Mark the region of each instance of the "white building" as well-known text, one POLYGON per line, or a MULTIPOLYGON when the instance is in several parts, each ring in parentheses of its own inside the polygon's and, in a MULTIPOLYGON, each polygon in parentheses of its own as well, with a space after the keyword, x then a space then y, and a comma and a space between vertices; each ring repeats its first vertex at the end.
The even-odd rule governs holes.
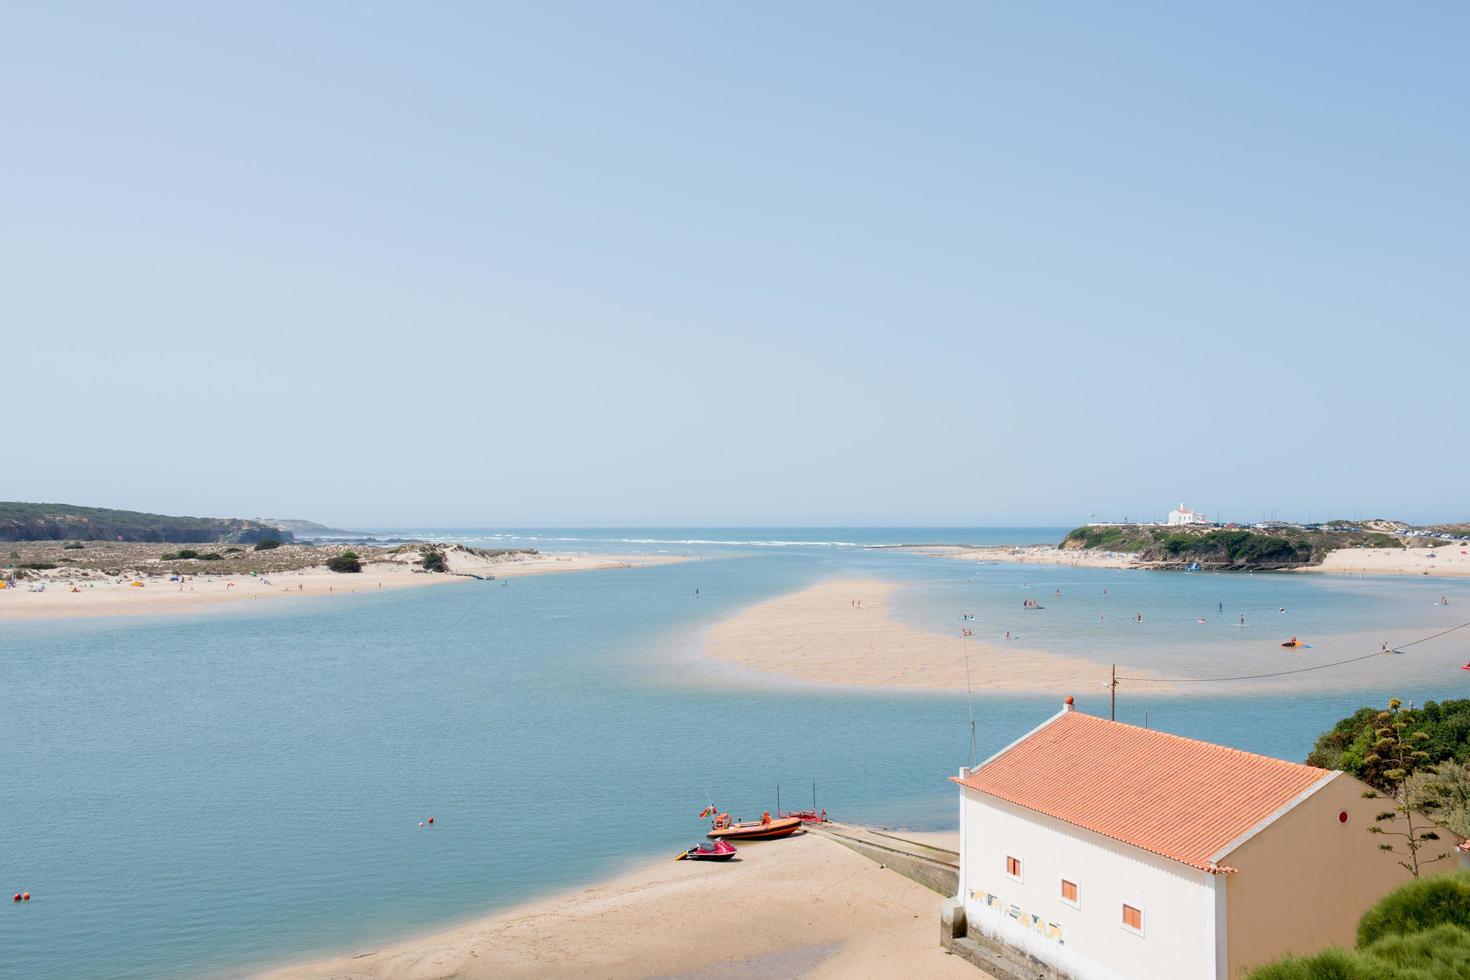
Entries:
POLYGON ((1178 508, 1168 513, 1168 525, 1181 525, 1204 524, 1209 523, 1205 515, 1188 509, 1181 501, 1178 508))
MULTIPOLYGON (((1366 832, 1383 801, 1362 798, 1365 784, 1343 773, 1315 768, 1076 713, 1069 699, 1061 712, 973 770, 961 770, 961 847, 958 898, 946 904, 947 935, 969 934, 945 943, 1002 946, 1013 959, 1029 959, 1035 975, 1095 980, 1225 980, 1289 953, 1306 954, 1334 944, 1351 947, 1358 919, 1379 897, 1410 880, 1395 856, 1378 850, 1381 837, 1366 832)), ((1462 839, 1444 830, 1426 857, 1451 854, 1431 869, 1453 870, 1464 859, 1453 854, 1462 839)))

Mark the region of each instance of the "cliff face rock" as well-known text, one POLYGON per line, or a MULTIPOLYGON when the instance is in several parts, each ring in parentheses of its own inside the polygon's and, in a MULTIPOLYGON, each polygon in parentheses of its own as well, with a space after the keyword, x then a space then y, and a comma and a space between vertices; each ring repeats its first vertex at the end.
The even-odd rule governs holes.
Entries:
POLYGON ((0 502, 0 541, 39 541, 58 540, 175 543, 224 543, 247 544, 269 539, 291 542, 294 538, 290 531, 256 521, 236 519, 179 517, 70 505, 0 502))

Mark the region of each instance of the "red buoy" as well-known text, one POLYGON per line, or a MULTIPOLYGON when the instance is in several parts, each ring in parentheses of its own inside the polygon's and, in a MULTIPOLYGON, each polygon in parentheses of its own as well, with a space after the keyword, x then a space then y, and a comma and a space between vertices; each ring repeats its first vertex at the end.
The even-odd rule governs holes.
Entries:
POLYGON ((29 901, 32 895, 28 892, 24 892, 21 896, 22 900, 29 901))
POLYGON ((430 825, 434 824, 434 817, 430 816, 427 821, 430 825))
POLYGON ((16 893, 13 897, 13 902, 19 902, 23 899, 20 893, 16 893))

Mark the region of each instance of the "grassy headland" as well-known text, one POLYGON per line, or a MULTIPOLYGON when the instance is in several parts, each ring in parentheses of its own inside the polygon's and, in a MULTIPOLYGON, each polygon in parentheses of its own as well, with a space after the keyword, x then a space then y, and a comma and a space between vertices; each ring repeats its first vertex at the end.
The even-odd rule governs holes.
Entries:
POLYGON ((1438 547, 1448 545, 1448 541, 1416 532, 1407 525, 1373 522, 1391 529, 1334 524, 1311 527, 1284 524, 1265 527, 1234 528, 1209 526, 1091 525, 1073 529, 1058 546, 1061 551, 1107 551, 1134 554, 1138 563, 1155 567, 1185 567, 1197 562, 1203 568, 1237 570, 1262 570, 1298 568, 1321 564, 1328 553, 1336 549, 1375 548, 1438 547))
POLYGON ((0 502, 0 541, 100 541, 198 543, 252 543, 270 539, 286 542, 293 540, 292 531, 254 520, 239 519, 184 517, 54 503, 0 502))

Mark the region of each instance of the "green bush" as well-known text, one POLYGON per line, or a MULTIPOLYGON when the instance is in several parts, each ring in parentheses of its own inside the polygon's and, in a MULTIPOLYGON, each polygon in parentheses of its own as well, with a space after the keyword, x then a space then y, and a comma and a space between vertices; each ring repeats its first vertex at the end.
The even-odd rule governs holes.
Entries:
POLYGON ((1310 957, 1289 956, 1266 966, 1251 971, 1248 975, 1248 980, 1384 980, 1359 954, 1345 950, 1332 948, 1310 957))
POLYGON ((331 558, 326 563, 330 571, 341 573, 359 573, 362 567, 358 554, 348 551, 331 558))
POLYGON ((1359 922, 1357 948, 1353 951, 1331 948, 1309 957, 1290 956, 1250 971, 1248 980, 1459 980, 1470 975, 1470 872, 1455 873, 1419 879, 1392 892, 1372 907, 1359 922))
POLYGON ((63 545, 63 550, 83 550, 85 546, 79 542, 71 542, 63 545))
POLYGON ((176 552, 165 553, 160 556, 160 559, 165 561, 176 560, 191 560, 201 557, 197 551, 190 549, 182 549, 176 552))
POLYGON ((282 542, 275 539, 264 539, 254 544, 254 550, 261 551, 272 550, 281 547, 282 542))
POLYGON ((1470 875, 1462 872, 1418 879, 1390 893, 1373 906, 1360 920, 1357 934, 1359 947, 1365 947, 1389 935, 1419 932, 1443 924, 1449 924, 1470 929, 1470 875))
POLYGON ((1407 934, 1390 934, 1361 950, 1364 958, 1379 965, 1379 975, 1401 980, 1457 980, 1470 976, 1470 932, 1459 926, 1444 923, 1431 928, 1407 934))
POLYGON ((19 564, 17 567, 24 569, 35 570, 49 570, 57 568, 57 564, 48 562, 29 562, 19 564))
POLYGON ((215 552, 198 555, 198 559, 202 561, 218 561, 223 560, 223 556, 219 553, 215 552))
POLYGON ((430 549, 421 553, 422 557, 421 564, 424 569, 431 572, 447 572, 446 556, 441 551, 430 549))

